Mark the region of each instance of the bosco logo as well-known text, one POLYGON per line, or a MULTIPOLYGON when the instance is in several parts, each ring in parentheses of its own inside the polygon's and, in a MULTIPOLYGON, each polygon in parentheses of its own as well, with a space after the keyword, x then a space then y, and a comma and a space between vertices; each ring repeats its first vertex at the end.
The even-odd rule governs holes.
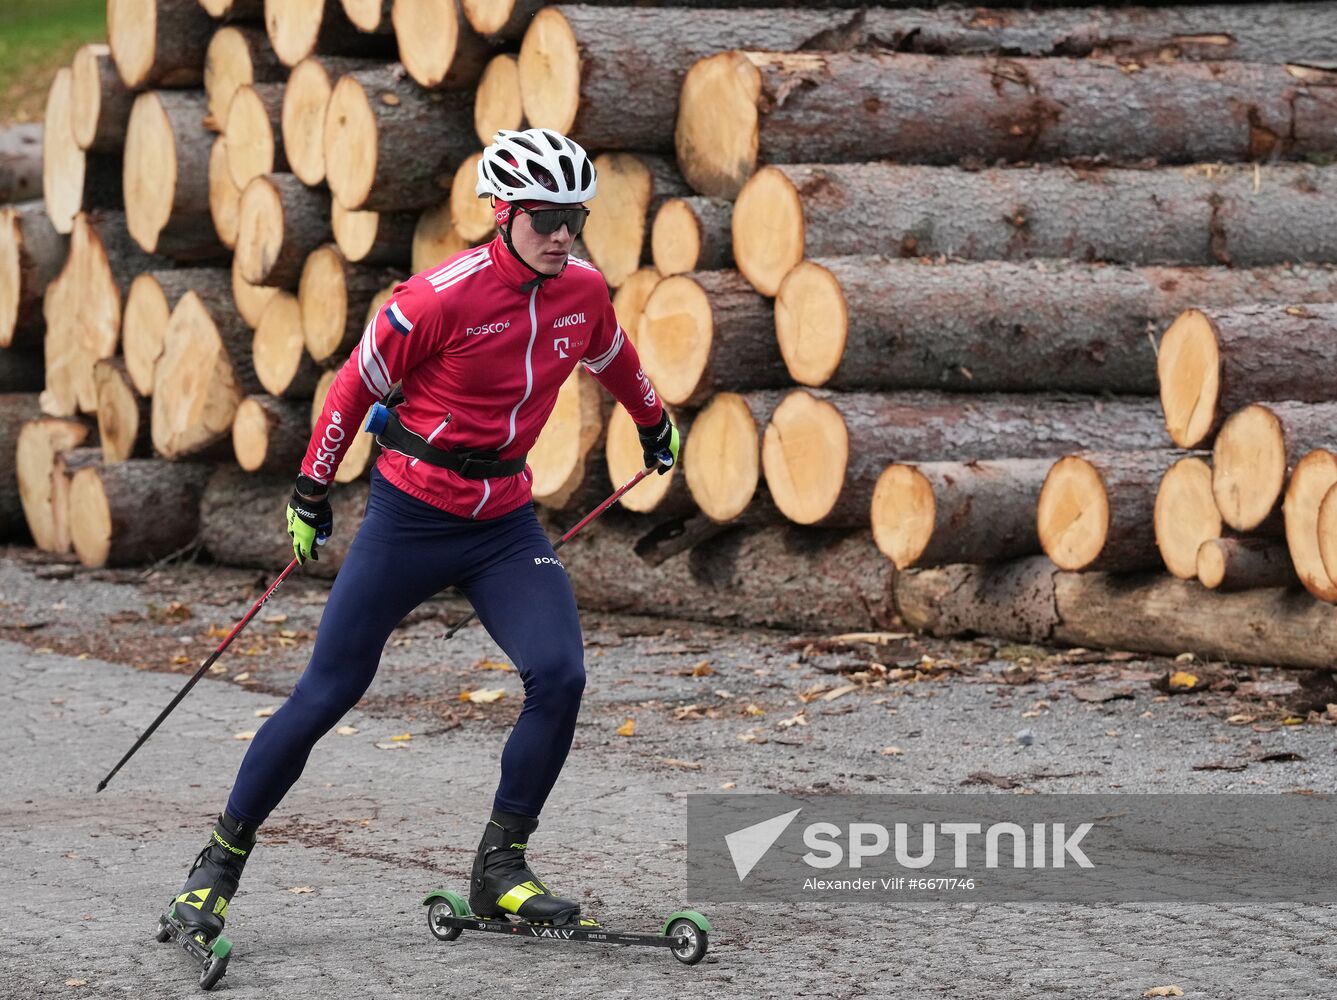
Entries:
POLYGON ((466 328, 466 337, 502 332, 509 328, 511 322, 505 321, 470 327, 466 328))
POLYGON ((563 569, 564 567, 560 560, 554 557, 534 557, 534 565, 555 565, 563 569))

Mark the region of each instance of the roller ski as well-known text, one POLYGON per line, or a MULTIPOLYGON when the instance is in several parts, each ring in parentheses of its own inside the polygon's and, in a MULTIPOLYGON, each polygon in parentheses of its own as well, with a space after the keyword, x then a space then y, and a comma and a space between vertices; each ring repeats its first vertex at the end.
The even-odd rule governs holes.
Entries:
POLYGON ((220 817, 209 842, 196 858, 183 889, 159 918, 156 939, 160 944, 174 939, 190 957, 200 964, 199 986, 205 990, 212 990, 225 974, 233 945, 222 933, 229 903, 236 891, 243 868, 255 844, 255 831, 225 815, 220 817))
POLYGON ((677 911, 666 920, 660 934, 625 933, 604 929, 596 920, 580 914, 579 903, 559 897, 528 867, 525 856, 529 836, 538 827, 538 820, 495 810, 482 837, 474 862, 468 901, 448 889, 429 893, 422 903, 428 907, 428 927, 437 940, 454 941, 465 929, 565 941, 624 945, 668 947, 678 961, 692 966, 706 955, 710 926, 705 917, 694 911, 677 911))

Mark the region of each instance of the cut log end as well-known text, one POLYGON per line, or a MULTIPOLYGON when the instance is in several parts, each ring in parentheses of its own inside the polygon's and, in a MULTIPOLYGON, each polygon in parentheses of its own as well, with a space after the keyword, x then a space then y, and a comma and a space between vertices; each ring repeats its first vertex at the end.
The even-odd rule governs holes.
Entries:
POLYGON ((318 58, 307 58, 294 67, 286 84, 281 115, 281 131, 285 150, 291 170, 305 184, 315 186, 325 181, 324 134, 325 117, 334 85, 326 68, 318 58))
POLYGON ((234 256, 231 271, 232 294, 239 314, 245 323, 253 329, 259 324, 264 310, 271 299, 281 291, 277 288, 249 282, 242 273, 240 256, 234 256))
POLYGON ((1110 523, 1110 504, 1105 485, 1099 472, 1092 464, 1079 456, 1069 455, 1057 461, 1044 481, 1036 511, 1038 536, 1045 554, 1062 569, 1076 571, 1092 565, 1105 547, 1110 523))
POLYGON ((449 202, 450 208, 451 224, 460 237, 470 242, 478 242, 490 237, 496 228, 496 218, 489 199, 478 197, 475 191, 478 165, 483 155, 477 152, 464 161, 456 171, 453 177, 449 202))
MULTIPOLYGON (((605 451, 609 475, 614 484, 621 484, 630 480, 644 468, 644 456, 635 422, 623 407, 617 406, 609 418, 605 451)), ((642 513, 652 513, 662 504, 674 483, 675 477, 682 475, 681 469, 675 466, 666 473, 647 476, 637 487, 625 494, 620 503, 626 509, 642 513)), ((678 419, 671 412, 670 419, 678 419)))
MULTIPOLYGON (((490 60, 479 81, 475 95, 474 112, 475 129, 481 143, 490 144, 498 130, 519 130, 524 124, 524 111, 517 58, 513 55, 504 52, 490 60)), ((490 8, 499 8, 507 5, 503 2, 484 5, 490 8)))
POLYGON ((756 289, 764 295, 775 296, 785 276, 803 260, 805 236, 804 211, 798 190, 782 172, 764 167, 753 175, 738 195, 732 221, 733 252, 738 269, 756 289))
POLYGON ((134 279, 127 294, 122 333, 123 348, 127 369, 136 390, 145 396, 152 394, 154 372, 162 351, 166 328, 170 318, 171 309, 161 285, 152 274, 141 274, 134 279))
POLYGON ((95 364, 94 373, 97 397, 97 422, 103 460, 110 463, 120 462, 134 457, 146 435, 148 414, 144 398, 135 390, 123 362, 105 358, 95 364))
POLYGON ((238 216, 238 234, 235 251, 243 279, 253 284, 262 284, 268 280, 274 262, 278 257, 285 240, 285 217, 282 194, 267 177, 257 177, 246 186, 242 193, 238 216))
POLYGON ((326 12, 326 0, 265 0, 265 25, 271 45, 281 61, 286 65, 293 66, 309 56, 315 51, 326 12))
POLYGON ((359 261, 366 257, 372 250, 376 243, 380 217, 379 213, 371 211, 354 211, 346 209, 335 199, 331 205, 331 224, 336 244, 348 261, 359 261))
POLYGON ((287 396, 296 393, 303 394, 313 388, 315 377, 304 381, 304 386, 294 386, 306 368, 314 371, 314 364, 307 358, 301 308, 297 297, 280 291, 268 301, 255 328, 252 344, 252 356, 257 377, 265 391, 274 396, 287 396))
POLYGON ((301 325, 305 335, 307 348, 317 362, 325 361, 344 348, 344 341, 348 327, 348 309, 349 293, 346 270, 346 261, 336 246, 324 246, 309 255, 303 268, 299 290, 301 325))
POLYGON ((1329 489, 1320 504, 1317 525, 1317 542, 1320 556, 1326 575, 1333 580, 1337 580, 1337 487, 1329 489))
POLYGON ((69 498, 72 541, 76 554, 84 565, 92 567, 105 566, 110 553, 112 540, 112 517, 98 469, 90 467, 79 470, 73 477, 69 498))
POLYGON ((936 521, 936 503, 933 486, 929 479, 913 466, 893 464, 878 477, 871 505, 871 525, 874 540, 881 552, 900 570, 914 566, 924 553, 933 537, 936 521))
POLYGON ((1286 542, 1294 568, 1305 588, 1316 597, 1327 602, 1337 602, 1337 580, 1330 576, 1322 560, 1320 510, 1325 497, 1337 482, 1337 453, 1324 449, 1316 449, 1303 456, 1295 465, 1286 488, 1283 509, 1286 542))
POLYGON ((1198 309, 1189 309, 1179 315, 1165 332, 1158 350, 1157 367, 1161 401, 1168 433, 1177 446, 1188 448, 1197 447, 1203 443, 1217 422, 1216 403, 1220 386, 1220 355, 1216 335, 1209 317, 1198 309))
POLYGON ((758 445, 762 432, 742 395, 725 392, 716 395, 696 416, 685 446, 683 458, 684 471, 690 493, 702 511, 714 521, 726 523, 738 518, 753 500, 760 480, 760 449, 758 445))
POLYGON ((271 116, 263 95, 255 86, 247 84, 237 88, 228 110, 224 131, 230 176, 237 187, 243 189, 255 177, 272 172, 287 164, 278 162, 277 155, 279 148, 271 116))
POLYGON ((563 134, 568 133, 576 119, 580 101, 580 53, 575 34, 563 14, 555 8, 545 8, 537 13, 523 39, 518 59, 519 78, 525 119, 533 126, 551 128, 563 134))
POLYGON ((1273 511, 1285 485, 1287 466, 1286 446, 1281 422, 1266 406, 1254 404, 1235 412, 1223 424, 1213 446, 1213 495, 1225 523, 1239 531, 1249 531, 1259 526, 1273 511))
POLYGON ((127 131, 123 170, 127 226, 132 237, 148 253, 157 250, 159 238, 172 216, 177 180, 176 141, 172 124, 157 92, 140 94, 133 107, 127 131))
POLYGON ((335 198, 348 208, 361 208, 369 197, 376 178, 378 150, 377 136, 378 128, 370 97, 361 82, 351 76, 344 76, 336 84, 330 98, 325 123, 324 148, 328 154, 337 151, 338 155, 326 155, 326 179, 335 198))
POLYGON ((1212 492, 1212 470, 1202 458, 1190 457, 1178 460, 1166 471, 1159 484, 1153 510, 1154 535, 1162 560, 1171 574, 1181 579, 1192 579, 1199 574, 1198 554, 1204 543, 1220 537, 1222 532, 1222 519, 1212 492))
POLYGON ((59 537, 55 513, 53 491, 53 475, 59 455, 82 444, 89 433, 89 427, 80 421, 52 418, 42 418, 27 422, 19 432, 15 455, 16 474, 23 513, 36 546, 43 551, 60 552, 68 550, 68 539, 63 540, 59 537))
POLYGON ((81 210, 87 164, 85 154, 75 141, 71 126, 72 104, 72 74, 68 68, 60 68, 55 75, 47 95, 42 134, 42 170, 43 196, 47 211, 53 225, 60 234, 70 234, 75 215, 81 210))
POLYGON ((732 199, 737 197, 745 181, 755 172, 759 146, 759 124, 758 105, 761 95, 761 75, 743 52, 724 52, 698 61, 687 73, 682 87, 675 136, 678 161, 689 184, 696 190, 709 196, 732 199))
POLYGON ((452 0, 396 0, 392 12, 392 20, 400 58, 410 77, 424 87, 433 88, 441 85, 447 78, 455 61, 461 40, 461 28, 458 4, 452 0))
POLYGON ((415 227, 412 242, 412 270, 416 273, 435 266, 457 253, 468 248, 470 244, 452 227, 450 205, 446 202, 421 214, 415 227))
POLYGON ((136 564, 159 558, 180 548, 196 536, 199 525, 199 500, 209 470, 204 465, 171 463, 157 460, 144 460, 105 466, 85 466, 74 473, 69 494, 69 514, 73 547, 84 565, 92 567, 136 564))
POLYGON ((656 284, 645 303, 639 320, 636 344, 644 368, 663 398, 670 403, 681 404, 689 400, 696 391, 709 360, 714 327, 710 300, 700 285, 688 276, 680 275, 664 279, 656 284))
POLYGON ((230 171, 227 144, 220 135, 211 148, 208 170, 209 200, 211 217, 220 240, 229 250, 235 248, 238 236, 241 194, 242 190, 234 182, 230 171))
POLYGON ((205 302, 193 290, 183 296, 173 311, 167 329, 163 354, 156 369, 151 415, 151 432, 154 449, 165 458, 175 458, 205 451, 229 434, 237 406, 245 394, 238 381, 224 336, 205 302))
POLYGON ((832 512, 844 487, 849 457, 849 435, 843 416, 835 406, 802 390, 791 392, 777 407, 763 437, 762 460, 765 477, 773 500, 786 517, 799 524, 818 524, 832 512))
POLYGON ((119 147, 125 136, 119 135, 120 142, 115 142, 126 121, 121 116, 118 123, 103 120, 114 115, 113 106, 119 102, 122 109, 127 98, 119 80, 113 82, 102 73, 109 57, 109 48, 104 44, 89 43, 82 46, 76 53, 71 66, 71 131, 76 144, 83 150, 98 149, 110 150, 119 147), (118 93, 107 95, 109 100, 104 102, 104 87, 115 86, 118 93))
POLYGON ((698 218, 686 199, 674 198, 665 202, 656 214, 652 227, 651 240, 651 253, 655 268, 663 277, 686 273, 701 269, 703 236, 698 218))
POLYGON ((616 288, 640 267, 646 236, 647 215, 654 189, 654 179, 649 168, 636 155, 625 153, 605 153, 595 157, 594 164, 599 180, 597 208, 591 214, 582 235, 593 261, 603 274, 609 285, 616 288))
POLYGON ((277 459, 290 459, 305 442, 305 435, 296 433, 302 430, 299 418, 305 418, 305 404, 288 404, 266 397, 251 396, 243 400, 238 407, 232 430, 232 441, 237 461, 242 470, 253 473, 264 471, 282 472, 285 462, 277 459))
POLYGON ((1220 539, 1211 539, 1203 542, 1199 548, 1196 560, 1196 576, 1207 589, 1218 589, 1225 578, 1227 565, 1226 554, 1220 539))
POLYGON ((589 376, 578 368, 568 378, 559 390, 553 411, 528 456, 535 501, 553 508, 563 508, 580 489, 587 476, 587 457, 603 430, 602 406, 598 391, 589 376))
POLYGON ((793 269, 780 285, 775 304, 776 334, 782 357, 791 376, 801 384, 817 387, 826 383, 839 367, 845 348, 848 329, 848 308, 839 280, 828 270, 815 262, 805 261, 793 269))
POLYGON ((368 33, 383 31, 386 26, 385 9, 387 5, 384 0, 342 0, 343 9, 349 20, 358 30, 368 33))
POLYGON ((138 89, 146 85, 157 58, 158 34, 157 30, 158 4, 153 0, 109 0, 107 14, 108 40, 120 75, 127 88, 138 89))
POLYGON ((250 44, 242 29, 234 26, 224 26, 215 31, 210 40, 206 52, 204 70, 204 87, 208 100, 208 110, 213 119, 220 124, 226 122, 234 95, 239 87, 255 82, 250 44))
POLYGON ((615 292, 613 298, 613 307, 619 324, 634 346, 638 344, 640 319, 649 296, 661 279, 660 273, 654 268, 641 268, 629 277, 615 292))

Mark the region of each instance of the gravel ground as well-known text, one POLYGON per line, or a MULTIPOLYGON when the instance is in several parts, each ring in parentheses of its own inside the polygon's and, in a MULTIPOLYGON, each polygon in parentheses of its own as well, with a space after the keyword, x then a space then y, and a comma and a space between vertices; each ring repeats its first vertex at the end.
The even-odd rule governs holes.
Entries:
MULTIPOLYGON (((718 904, 684 898, 686 794, 705 791, 878 792, 1333 791, 1335 718, 1296 689, 1295 674, 1067 651, 882 636, 880 643, 587 613, 587 692, 572 754, 531 845, 538 872, 612 927, 649 930, 680 905, 703 908, 716 927, 705 963, 683 968, 660 952, 466 936, 444 945, 427 935, 420 899, 430 888, 462 888, 497 779, 497 757, 520 702, 519 679, 476 625, 443 645, 437 638, 464 606, 448 600, 427 603, 395 633, 369 697, 316 750, 303 779, 267 825, 228 922, 236 959, 219 989, 233 997, 399 996, 435 988, 551 996, 740 996, 1131 997, 1170 983, 1197 997, 1337 997, 1337 909, 1310 905, 838 905, 718 904), (1212 679, 1206 691, 1168 695, 1154 685, 1175 669, 1212 679), (479 689, 506 692, 494 701, 460 700, 479 689)), ((104 794, 93 787, 265 586, 255 573, 188 564, 145 571, 92 573, 14 549, 0 554, 0 673, 7 687, 0 744, 7 760, 0 875, 11 888, 0 912, 0 997, 90 993, 136 997, 191 995, 195 971, 180 950, 152 943, 153 920, 183 878, 229 788, 250 733, 282 699, 304 665, 328 587, 294 578, 104 794)))

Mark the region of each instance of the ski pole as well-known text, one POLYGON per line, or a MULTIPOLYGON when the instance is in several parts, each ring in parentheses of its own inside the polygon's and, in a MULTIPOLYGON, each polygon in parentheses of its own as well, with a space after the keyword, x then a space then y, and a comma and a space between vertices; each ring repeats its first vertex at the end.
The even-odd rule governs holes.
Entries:
MULTIPOLYGON (((638 472, 635 476, 602 502, 558 539, 553 545, 554 552, 560 549, 563 545, 615 503, 655 469, 647 468, 638 472)), ((440 638, 447 640, 476 617, 476 612, 471 612, 454 625, 440 638)))
POLYGON ((122 767, 151 736, 165 719, 184 698, 205 673, 220 657, 232 642, 296 567, 299 561, 295 557, 236 625, 216 649, 201 665, 194 675, 142 734, 131 748, 102 780, 97 787, 97 792, 101 792, 122 767))

